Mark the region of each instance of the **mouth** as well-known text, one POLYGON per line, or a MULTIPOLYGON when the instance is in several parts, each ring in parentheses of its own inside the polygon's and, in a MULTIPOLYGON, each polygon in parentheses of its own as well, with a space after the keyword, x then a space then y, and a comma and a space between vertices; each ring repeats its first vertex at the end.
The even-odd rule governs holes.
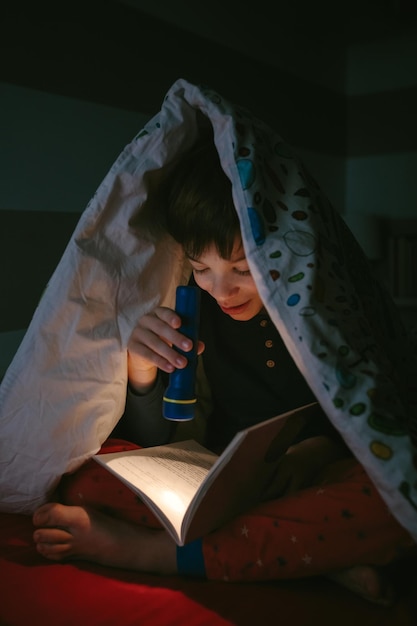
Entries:
POLYGON ((231 315, 231 316, 240 314, 244 312, 248 307, 250 303, 250 301, 248 301, 244 303, 236 306, 228 307, 220 305, 219 305, 222 311, 226 314, 231 315))

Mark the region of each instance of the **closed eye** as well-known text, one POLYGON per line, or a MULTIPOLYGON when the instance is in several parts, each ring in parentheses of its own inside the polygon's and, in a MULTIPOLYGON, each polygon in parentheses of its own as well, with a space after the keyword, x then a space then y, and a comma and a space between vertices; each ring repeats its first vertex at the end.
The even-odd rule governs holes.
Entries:
MULTIPOLYGON (((245 270, 240 270, 237 268, 233 268, 233 272, 238 275, 241 276, 249 276, 251 275, 251 271, 249 269, 245 270)), ((208 271, 209 268, 197 268, 193 267, 193 272, 196 274, 201 275, 208 271)))

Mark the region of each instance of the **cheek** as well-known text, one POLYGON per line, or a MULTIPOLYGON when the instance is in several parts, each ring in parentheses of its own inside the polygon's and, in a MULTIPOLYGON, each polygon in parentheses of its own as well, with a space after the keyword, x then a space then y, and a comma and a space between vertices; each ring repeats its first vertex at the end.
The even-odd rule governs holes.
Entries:
POLYGON ((246 291, 248 295, 250 295, 254 298, 260 297, 259 296, 258 291, 255 282, 253 278, 251 277, 250 281, 249 281, 243 286, 243 290, 245 290, 246 291))
POLYGON ((259 306, 259 310, 258 313, 263 307, 263 303, 261 299, 258 291, 254 282, 253 283, 250 287, 248 286, 247 292, 247 296, 251 298, 252 299, 255 306, 259 306))
POLYGON ((208 279, 204 277, 204 275, 193 272, 194 279, 197 285, 203 290, 208 291, 209 289, 208 285, 209 285, 208 279))

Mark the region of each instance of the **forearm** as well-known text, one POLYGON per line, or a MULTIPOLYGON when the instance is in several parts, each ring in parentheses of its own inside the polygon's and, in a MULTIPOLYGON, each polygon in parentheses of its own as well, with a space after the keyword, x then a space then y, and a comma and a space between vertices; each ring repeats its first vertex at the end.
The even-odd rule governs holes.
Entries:
POLYGON ((154 382, 151 390, 145 394, 137 394, 135 389, 129 384, 127 391, 125 411, 120 421, 116 431, 116 435, 145 447, 167 443, 172 437, 175 431, 175 423, 169 421, 164 418, 162 414, 162 398, 165 387, 165 383, 159 374, 154 382))
POLYGON ((129 388, 134 394, 141 395, 146 395, 151 392, 153 388, 156 384, 158 379, 158 369, 155 367, 151 367, 147 369, 139 369, 135 367, 133 359, 129 358, 128 363, 128 368, 129 388))
POLYGON ((298 459, 300 463, 306 463, 309 468, 309 472, 311 477, 328 465, 344 458, 351 456, 352 454, 342 439, 335 439, 326 435, 319 435, 304 440, 289 448, 287 455, 293 455, 298 459))
POLYGON ((303 440, 291 446, 279 460, 275 468, 274 474, 262 497, 265 501, 271 499, 295 493, 314 484, 322 471, 330 465, 340 460, 348 457, 350 453, 346 446, 340 441, 324 435, 317 435, 303 440))

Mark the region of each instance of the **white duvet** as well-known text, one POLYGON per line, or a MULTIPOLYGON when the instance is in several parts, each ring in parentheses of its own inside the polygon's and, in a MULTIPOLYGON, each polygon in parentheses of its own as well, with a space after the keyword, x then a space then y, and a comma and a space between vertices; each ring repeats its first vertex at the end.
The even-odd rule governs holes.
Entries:
POLYGON ((0 387, 0 507, 1 511, 29 513, 48 498, 63 473, 73 470, 98 451, 124 411, 127 376, 127 341, 138 317, 157 303, 173 304, 175 286, 188 277, 181 249, 153 226, 159 205, 152 202, 152 190, 171 161, 191 146, 210 123, 224 170, 232 181, 235 206, 239 214, 247 257, 261 296, 290 353, 327 414, 366 469, 395 517, 417 539, 417 452, 411 438, 417 423, 415 383, 417 368, 397 312, 390 298, 372 278, 366 259, 343 222, 296 155, 274 130, 211 90, 178 79, 170 89, 159 112, 121 153, 85 210, 38 307, 22 343, 0 387))

